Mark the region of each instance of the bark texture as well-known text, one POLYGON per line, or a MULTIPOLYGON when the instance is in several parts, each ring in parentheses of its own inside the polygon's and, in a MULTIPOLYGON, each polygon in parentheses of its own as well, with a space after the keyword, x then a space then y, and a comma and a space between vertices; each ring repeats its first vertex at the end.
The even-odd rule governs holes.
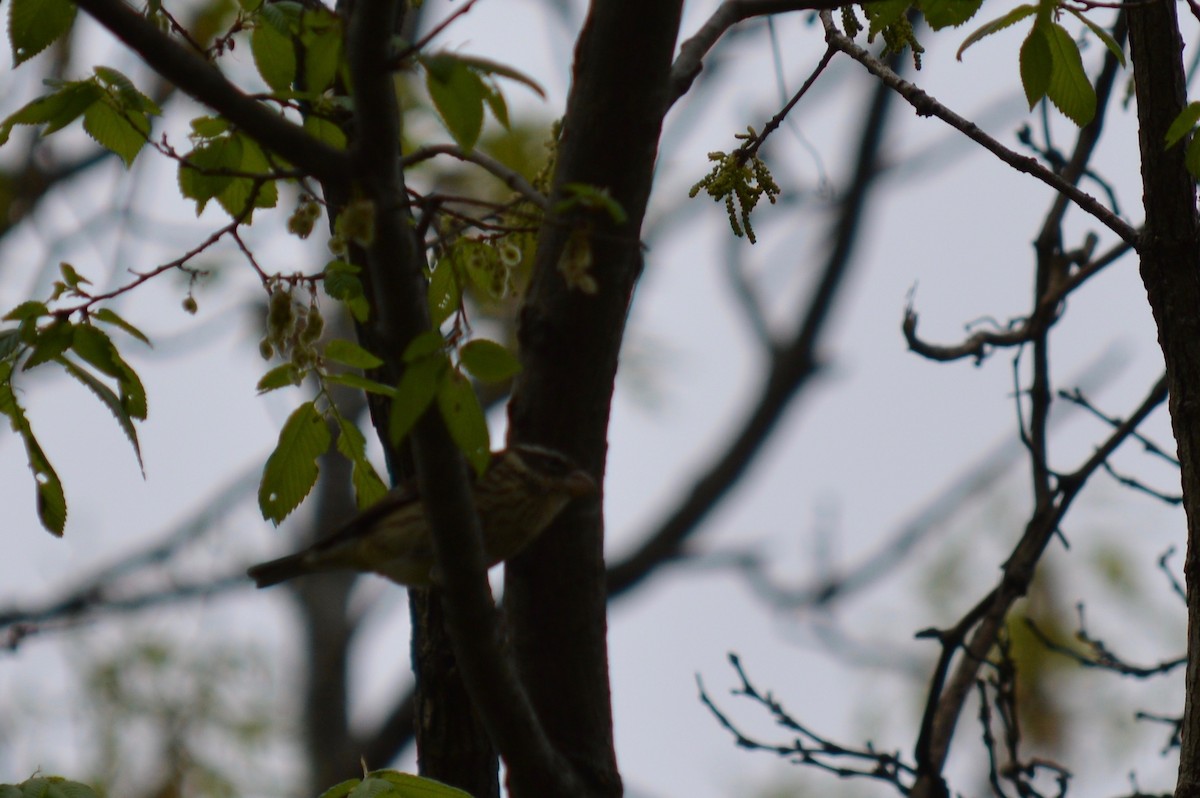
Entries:
POLYGON ((1179 456, 1189 539, 1185 567, 1188 598, 1188 663, 1177 798, 1200 797, 1200 671, 1197 667, 1200 641, 1200 479, 1200 272, 1197 268, 1200 251, 1200 222, 1197 217, 1195 183, 1185 168, 1183 147, 1164 148, 1165 132, 1186 103, 1186 88, 1176 4, 1162 0, 1128 8, 1129 28, 1137 101, 1145 214, 1145 226, 1139 242, 1140 270, 1154 315, 1166 364, 1171 419, 1179 456))

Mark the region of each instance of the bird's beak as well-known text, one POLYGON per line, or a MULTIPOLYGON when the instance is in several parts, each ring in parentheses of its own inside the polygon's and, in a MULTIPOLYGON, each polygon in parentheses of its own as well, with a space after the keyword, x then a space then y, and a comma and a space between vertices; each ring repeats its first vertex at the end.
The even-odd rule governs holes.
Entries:
POLYGON ((597 489, 595 481, 585 472, 581 470, 576 470, 569 475, 566 479, 564 485, 566 493, 573 498, 578 498, 594 494, 597 489))

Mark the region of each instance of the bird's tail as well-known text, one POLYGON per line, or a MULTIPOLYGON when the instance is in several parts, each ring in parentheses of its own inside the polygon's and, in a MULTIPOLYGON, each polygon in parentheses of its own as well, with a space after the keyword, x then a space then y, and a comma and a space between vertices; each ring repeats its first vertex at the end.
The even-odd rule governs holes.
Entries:
POLYGON ((247 573, 255 582, 258 588, 269 587, 303 574, 309 573, 313 570, 310 564, 304 562, 306 551, 252 566, 248 569, 247 573))

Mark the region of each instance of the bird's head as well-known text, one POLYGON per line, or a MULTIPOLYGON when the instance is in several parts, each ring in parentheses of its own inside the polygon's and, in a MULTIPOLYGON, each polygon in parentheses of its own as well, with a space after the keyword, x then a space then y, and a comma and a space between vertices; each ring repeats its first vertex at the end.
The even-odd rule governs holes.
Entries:
POLYGON ((564 455, 551 449, 531 444, 515 444, 502 452, 501 460, 527 480, 543 491, 564 493, 572 498, 587 496, 596 492, 597 486, 591 476, 564 455))

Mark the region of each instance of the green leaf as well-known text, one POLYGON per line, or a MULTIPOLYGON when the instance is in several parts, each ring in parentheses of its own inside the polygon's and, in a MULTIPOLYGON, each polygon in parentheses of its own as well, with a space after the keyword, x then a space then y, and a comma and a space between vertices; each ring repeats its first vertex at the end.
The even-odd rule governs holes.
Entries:
POLYGON ((342 32, 340 23, 330 15, 330 21, 304 37, 305 51, 304 60, 305 82, 304 89, 309 92, 320 94, 331 86, 337 73, 341 57, 342 32))
POLYGON ((25 446, 30 467, 35 479, 38 512, 42 525, 55 536, 61 537, 65 528, 67 509, 61 482, 37 441, 22 407, 18 403, 11 383, 12 363, 0 362, 0 412, 9 418, 12 429, 20 435, 25 446))
POLYGON ((1080 127, 1087 125, 1095 116, 1097 100, 1094 89, 1085 71, 1077 43, 1065 28, 1055 22, 1048 26, 1047 37, 1053 64, 1050 82, 1045 94, 1060 111, 1080 127))
MULTIPOLYGON (((233 177, 217 197, 219 203, 232 218, 240 218, 245 214, 244 221, 249 224, 252 220, 252 212, 248 208, 270 208, 276 206, 278 199, 278 190, 275 180, 257 181, 248 177, 233 177)), ((235 136, 240 154, 239 162, 234 169, 244 173, 268 175, 272 170, 271 164, 259 144, 248 136, 239 132, 235 136)))
POLYGON ((877 0, 862 6, 865 13, 870 23, 869 27, 868 36, 872 38, 878 34, 885 28, 898 22, 912 4, 912 0, 877 0))
POLYGON ((133 421, 121 400, 107 385, 90 373, 65 357, 60 357, 56 359, 69 374, 95 394, 108 409, 117 421, 133 448, 143 476, 145 478, 145 469, 136 430, 133 421))
POLYGON ((82 284, 90 285, 91 281, 80 275, 71 264, 64 261, 60 263, 60 272, 65 283, 73 289, 77 289, 82 284))
POLYGON ((222 117, 202 116, 191 120, 190 124, 193 136, 205 139, 212 139, 225 133, 231 128, 231 123, 222 117))
POLYGON ((936 31, 948 27, 958 27, 971 19, 982 5, 982 0, 920 0, 920 8, 930 28, 936 31))
POLYGON ((347 798, 357 786, 361 783, 360 779, 355 778, 344 781, 322 792, 319 798, 347 798))
POLYGON ((303 374, 300 369, 291 363, 285 363, 269 370, 259 381, 256 386, 257 393, 261 394, 282 388, 295 386, 299 384, 303 374))
POLYGON ((339 413, 335 412, 334 416, 339 430, 337 445, 338 451, 352 463, 351 481, 355 490, 356 502, 359 509, 365 509, 373 505, 387 493, 387 487, 382 480, 366 456, 366 441, 361 431, 352 423, 339 413))
POLYGON ((495 342, 481 339, 471 341, 461 348, 459 355, 462 365, 470 375, 483 382, 500 382, 508 379, 521 371, 521 365, 515 356, 505 347, 495 342))
POLYGON ((521 72, 507 65, 484 58, 464 55, 452 56, 478 73, 490 75, 498 75, 522 83, 544 99, 546 95, 542 87, 533 79, 521 72))
POLYGON ((152 346, 148 337, 137 328, 125 320, 114 311, 108 308, 102 308, 91 315, 94 319, 117 327, 140 341, 148 346, 152 346))
POLYGON ((200 145, 184 156, 184 161, 180 163, 178 174, 179 187, 183 196, 195 200, 197 204, 197 217, 203 211, 208 201, 222 193, 233 179, 230 175, 219 173, 238 170, 242 160, 240 137, 224 136, 200 145))
POLYGON ((428 288, 427 301, 432 324, 435 329, 440 328, 443 322, 456 312, 461 307, 461 293, 453 266, 449 259, 443 259, 438 263, 431 276, 428 288))
POLYGON ((1200 102, 1190 102, 1169 127, 1165 135, 1165 145, 1168 149, 1176 144, 1195 128, 1200 119, 1200 102))
POLYGON ((121 157, 127 167, 131 166, 138 153, 149 138, 150 130, 150 123, 144 112, 118 107, 110 97, 106 95, 100 101, 92 103, 84 113, 84 129, 96 142, 121 157))
POLYGON ((410 431, 432 402, 449 368, 449 363, 444 354, 439 352, 411 361, 400 378, 391 406, 389 421, 389 436, 393 444, 398 445, 410 431))
POLYGON ((93 71, 104 85, 115 92, 118 107, 127 111, 155 115, 161 115, 161 110, 153 100, 138 90, 129 78, 119 71, 105 66, 96 66, 93 71))
POLYGON ((491 110, 493 115, 502 126, 506 128, 510 127, 507 105, 503 95, 497 87, 484 83, 484 99, 491 110))
POLYGON ((1033 109, 1046 94, 1051 81, 1053 63, 1050 46, 1042 26, 1034 25, 1020 49, 1019 63, 1022 84, 1030 109, 1033 109))
POLYGON ((571 195, 557 205, 556 211, 563 212, 576 206, 580 206, 595 210, 600 210, 608 214, 612 221, 617 224, 623 224, 627 219, 627 215, 620 203, 612 198, 610 191, 605 187, 601 187, 580 183, 568 183, 563 186, 564 193, 571 195))
POLYGON ((4 321, 23 321, 49 315, 49 310, 45 303, 37 301, 30 300, 22 303, 6 314, 3 318, 4 321))
POLYGON ((45 327, 38 330, 32 352, 25 362, 22 370, 27 371, 37 366, 52 360, 70 348, 77 328, 68 321, 59 319, 45 327))
POLYGON ((1185 153, 1185 165, 1188 171, 1193 177, 1200 176, 1200 137, 1193 137, 1188 143, 1185 153))
POLYGON ((440 332, 433 330, 427 330, 412 339, 401 356, 404 363, 411 363, 439 352, 445 348, 445 341, 440 332))
POLYGON ((324 357, 335 362, 348 366, 365 370, 377 368, 383 365, 384 361, 357 344, 344 339, 333 339, 325 346, 324 357))
POLYGON ((46 124, 42 136, 49 135, 71 123, 86 111, 90 106, 101 98, 103 92, 91 81, 77 81, 64 84, 55 92, 31 101, 5 119, 0 125, 0 144, 6 142, 13 126, 18 124, 33 125, 46 124))
POLYGON ((303 127, 312 135, 326 144, 337 149, 345 149, 347 145, 347 140, 344 132, 338 125, 331 121, 314 115, 307 115, 304 120, 303 127))
POLYGON ((396 388, 351 372, 345 372, 334 374, 326 374, 323 378, 325 382, 338 384, 376 394, 391 397, 396 396, 396 388))
POLYGON ((368 774, 369 778, 382 780, 399 788, 395 794, 401 798, 472 798, 468 793, 435 780, 392 770, 378 770, 368 774))
POLYGON ((1076 9, 1062 4, 1062 7, 1075 16, 1081 21, 1104 43, 1106 47, 1117 59, 1123 68, 1126 64, 1126 60, 1124 50, 1112 36, 1109 32, 1076 9))
POLYGON ((450 436, 475 470, 481 476, 490 462, 490 435, 485 416, 470 381, 459 372, 452 370, 441 381, 437 396, 438 406, 450 436))
POLYGON ((466 151, 472 150, 482 130, 484 100, 486 93, 486 88, 481 78, 457 57, 442 53, 420 59, 426 70, 426 85, 435 106, 445 126, 460 147, 466 151))
POLYGON ((0 330, 0 360, 9 360, 17 350, 21 343, 21 335, 19 329, 13 328, 4 330, 0 330))
POLYGON ((257 22, 251 33, 251 51, 258 72, 269 87, 276 91, 286 91, 291 88, 296 76, 296 62, 294 46, 291 37, 277 28, 268 20, 257 22))
POLYGON ((10 0, 9 15, 9 39, 12 47, 14 67, 35 56, 71 29, 77 6, 70 0, 10 0))
POLYGON ((76 325, 71 347, 81 358, 102 373, 117 380, 122 405, 127 413, 134 418, 144 420, 148 413, 147 400, 144 387, 135 371, 121 357, 115 345, 103 331, 90 324, 76 325))
POLYGON ((1023 4, 1013 9, 1006 14, 985 24, 966 37, 956 53, 957 60, 961 60, 966 49, 986 37, 994 34, 1036 13, 1038 9, 1035 5, 1023 4))
POLYGON ((319 474, 317 459, 329 449, 331 438, 328 426, 313 402, 307 402, 296 409, 289 417, 280 433, 276 448, 267 460, 259 490, 258 498, 263 517, 277 524, 289 515, 310 492, 319 474))

